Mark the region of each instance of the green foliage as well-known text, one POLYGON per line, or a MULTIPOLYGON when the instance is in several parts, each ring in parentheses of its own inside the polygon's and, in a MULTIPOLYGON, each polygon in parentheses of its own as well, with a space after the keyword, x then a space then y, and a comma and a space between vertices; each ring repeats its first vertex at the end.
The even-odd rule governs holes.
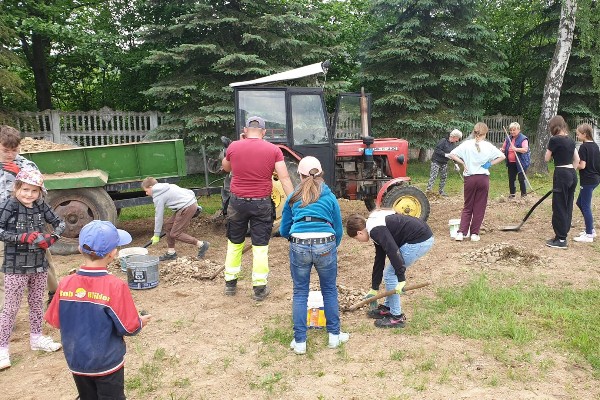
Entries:
POLYGON ((373 126, 377 136, 408 138, 413 146, 430 147, 441 137, 455 127, 467 131, 484 112, 483 104, 488 99, 500 99, 506 96, 506 79, 499 74, 505 58, 494 47, 494 35, 477 21, 474 1, 466 1, 458 3, 421 0, 411 2, 403 0, 388 1, 378 0, 373 3, 372 12, 379 23, 375 33, 367 39, 362 56, 362 78, 366 87, 374 94, 373 126))
POLYGON ((168 20, 159 25, 147 26, 145 41, 162 45, 162 50, 153 52, 144 62, 161 69, 160 80, 144 93, 155 99, 163 111, 170 113, 157 134, 161 137, 183 137, 188 148, 198 147, 203 143, 216 143, 222 134, 233 136, 234 108, 232 91, 227 85, 232 82, 252 79, 324 60, 332 56, 337 50, 319 43, 331 43, 334 33, 317 22, 321 10, 302 7, 301 3, 271 0, 218 2, 205 0, 176 6, 158 1, 149 1, 150 12, 156 14, 171 13, 168 20))

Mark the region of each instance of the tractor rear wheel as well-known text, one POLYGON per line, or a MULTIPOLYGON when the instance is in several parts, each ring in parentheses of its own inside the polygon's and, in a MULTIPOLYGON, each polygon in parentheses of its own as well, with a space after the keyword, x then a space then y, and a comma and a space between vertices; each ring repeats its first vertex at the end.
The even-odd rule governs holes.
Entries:
POLYGON ((382 206, 386 208, 393 208, 398 213, 412 216, 420 219, 426 221, 430 212, 430 204, 425 194, 416 187, 408 185, 402 185, 400 186, 395 186, 388 191, 384 196, 382 202, 382 206))
POLYGON ((61 238, 50 249, 52 254, 67 255, 78 253, 78 238, 81 228, 92 220, 102 220, 109 221, 116 225, 117 217, 117 211, 113 201, 108 194, 103 188, 87 188, 83 189, 77 189, 55 190, 49 191, 46 200, 52 209, 66 224, 66 229, 61 238))

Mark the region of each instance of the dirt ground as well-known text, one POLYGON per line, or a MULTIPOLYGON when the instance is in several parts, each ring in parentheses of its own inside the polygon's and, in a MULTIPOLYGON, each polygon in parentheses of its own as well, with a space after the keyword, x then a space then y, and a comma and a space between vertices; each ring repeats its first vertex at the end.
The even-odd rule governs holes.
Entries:
MULTIPOLYGON (((519 351, 529 354, 521 360, 514 354, 501 357, 503 347, 514 353, 515 346, 438 334, 409 335, 403 330, 382 330, 374 327, 363 310, 342 313, 342 328, 351 334, 350 341, 340 349, 331 350, 326 347, 326 333, 321 330, 309 330, 308 355, 298 357, 288 348, 291 337, 291 302, 292 286, 289 274, 288 244, 283 238, 274 238, 270 244, 271 294, 262 304, 251 300, 250 252, 244 256, 243 275, 235 298, 223 296, 223 275, 213 280, 206 279, 224 262, 226 247, 223 225, 213 225, 207 215, 193 221, 192 231, 199 237, 211 241, 206 262, 193 261, 194 249, 187 245, 178 246, 179 255, 190 257, 176 265, 161 265, 160 283, 156 288, 132 291, 136 304, 153 315, 153 320, 138 336, 127 338, 126 376, 128 399, 537 399, 600 399, 600 385, 591 367, 577 355, 560 350, 546 342, 538 341, 519 351)), ((403 305, 410 324, 414 304, 423 297, 433 297, 438 289, 466 283, 485 272, 493 285, 538 284, 579 288, 598 287, 598 245, 570 242, 567 251, 545 247, 544 240, 552 236, 549 200, 540 206, 519 232, 502 232, 500 227, 519 223, 538 196, 532 195, 525 201, 490 200, 480 242, 455 242, 449 238, 448 220, 460 216, 462 197, 432 198, 429 222, 436 237, 432 251, 407 271, 408 283, 432 282, 430 286, 412 292, 403 298, 403 305)), ((13 367, 0 373, 1 399, 76 399, 76 390, 62 353, 38 354, 28 350, 28 322, 25 305, 20 313, 11 345, 13 367)), ((339 282, 344 307, 369 289, 374 247, 345 238, 339 249, 339 282)), ((134 238, 133 246, 142 246, 152 234, 153 219, 122 222, 119 227, 129 231, 134 238)), ((80 264, 79 256, 55 256, 60 276, 80 264)), ((367 214, 362 203, 340 200, 344 217, 355 211, 367 214)), ((575 209, 572 234, 579 232, 584 224, 579 211, 575 209)), ((164 252, 166 244, 163 240, 150 251, 157 255, 164 252)), ((47 325, 44 330, 58 340, 61 334, 47 325)), ((126 281, 126 275, 113 265, 112 272, 126 281)))

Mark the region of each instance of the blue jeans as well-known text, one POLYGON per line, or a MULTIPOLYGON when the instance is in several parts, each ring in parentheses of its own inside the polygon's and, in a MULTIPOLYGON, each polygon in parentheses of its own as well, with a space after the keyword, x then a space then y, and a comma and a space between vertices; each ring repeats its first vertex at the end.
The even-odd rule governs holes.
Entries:
POLYGON ((293 301, 292 310, 294 338, 297 343, 302 343, 306 341, 307 333, 307 304, 309 289, 311 268, 314 265, 319 277, 321 291, 323 298, 327 332, 334 334, 339 334, 340 330, 338 295, 336 283, 337 277, 337 252, 336 241, 324 244, 307 245, 291 243, 289 249, 291 276, 293 281, 293 301))
MULTIPOLYGON (((415 261, 425 255, 431 248, 434 242, 434 238, 432 237, 423 242, 414 244, 404 244, 399 249, 403 259, 404 259, 404 266, 407 268, 411 266, 415 261)), ((398 283, 398 278, 392 265, 388 263, 384 269, 383 279, 387 290, 394 290, 398 283)), ((386 298, 384 305, 390 308, 390 313, 394 315, 398 315, 402 314, 400 295, 394 294, 386 298)))
POLYGON ((599 185, 597 184, 593 184, 591 185, 581 185, 579 194, 577 199, 576 204, 580 209, 583 215, 585 224, 585 230, 587 234, 593 234, 594 224, 592 212, 592 197, 594 189, 599 185))

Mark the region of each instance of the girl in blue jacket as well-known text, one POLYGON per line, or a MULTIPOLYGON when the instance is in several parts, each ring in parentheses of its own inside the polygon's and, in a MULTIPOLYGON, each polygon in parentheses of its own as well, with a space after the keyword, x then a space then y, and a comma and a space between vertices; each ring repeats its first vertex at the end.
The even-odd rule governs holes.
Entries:
POLYGON ((296 354, 306 354, 307 324, 307 306, 311 269, 314 264, 319 277, 321 291, 323 296, 326 327, 329 337, 328 348, 335 348, 349 340, 349 334, 340 330, 339 306, 336 282, 337 278, 337 248, 341 241, 343 230, 340 208, 336 198, 324 181, 322 168, 318 158, 309 156, 302 159, 297 167, 301 177, 301 182, 284 204, 280 229, 281 236, 288 238, 290 245, 289 251, 291 275, 293 282, 293 304, 292 309, 294 336, 290 346, 296 354))

